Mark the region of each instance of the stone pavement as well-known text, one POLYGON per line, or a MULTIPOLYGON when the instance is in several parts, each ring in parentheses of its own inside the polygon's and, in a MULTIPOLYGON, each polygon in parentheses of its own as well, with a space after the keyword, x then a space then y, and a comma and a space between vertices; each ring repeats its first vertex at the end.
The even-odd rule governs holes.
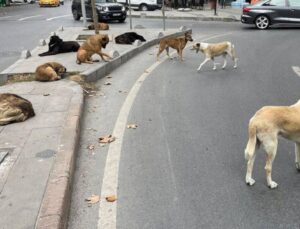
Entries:
POLYGON ((31 82, 27 82, 11 84, 0 87, 0 93, 8 92, 17 94, 31 101, 36 114, 36 116, 24 122, 11 124, 4 126, 0 126, 0 152, 8 153, 0 165, 0 229, 14 229, 37 228, 62 228, 65 223, 66 215, 68 211, 69 198, 72 179, 72 174, 75 157, 77 140, 79 133, 79 122, 83 105, 83 95, 81 87, 72 81, 62 80, 49 83, 31 82))

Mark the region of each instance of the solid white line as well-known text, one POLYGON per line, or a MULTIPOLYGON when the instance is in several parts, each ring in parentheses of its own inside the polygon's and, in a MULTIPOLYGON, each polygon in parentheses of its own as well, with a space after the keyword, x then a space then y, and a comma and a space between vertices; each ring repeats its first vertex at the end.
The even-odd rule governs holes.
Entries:
POLYGON ((50 18, 47 18, 46 21, 49 21, 54 20, 60 18, 72 16, 72 14, 67 14, 69 15, 64 15, 50 18))
MULTIPOLYGON (((115 195, 117 198, 119 168, 123 139, 127 123, 128 116, 132 106, 139 91, 145 80, 150 73, 163 62, 169 58, 166 55, 160 62, 156 62, 149 67, 137 80, 134 84, 127 96, 123 104, 118 116, 112 135, 116 137, 116 140, 112 143, 110 143, 107 155, 102 185, 101 194, 101 199, 99 209, 98 229, 116 229, 117 209, 117 201, 113 202, 107 202, 104 197, 115 195)), ((225 34, 215 35, 202 40, 203 41, 231 34, 230 32, 225 34)), ((175 52, 171 53, 174 54, 175 52)))
POLYGON ((300 77, 300 67, 294 66, 292 66, 292 68, 296 74, 300 77))
POLYGON ((33 15, 35 16, 31 16, 18 19, 18 21, 22 21, 33 18, 37 17, 41 17, 43 15, 33 15))
POLYGON ((0 17, 0 20, 3 19, 9 18, 13 16, 2 16, 4 17, 0 17))

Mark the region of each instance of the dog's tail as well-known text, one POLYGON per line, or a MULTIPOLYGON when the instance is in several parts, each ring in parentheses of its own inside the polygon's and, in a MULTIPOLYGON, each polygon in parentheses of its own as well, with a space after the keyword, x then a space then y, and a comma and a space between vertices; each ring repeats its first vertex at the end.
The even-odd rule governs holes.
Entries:
POLYGON ((250 120, 249 129, 249 138, 245 151, 245 159, 248 160, 253 157, 254 154, 256 149, 257 141, 257 137, 256 126, 250 123, 252 122, 250 120))

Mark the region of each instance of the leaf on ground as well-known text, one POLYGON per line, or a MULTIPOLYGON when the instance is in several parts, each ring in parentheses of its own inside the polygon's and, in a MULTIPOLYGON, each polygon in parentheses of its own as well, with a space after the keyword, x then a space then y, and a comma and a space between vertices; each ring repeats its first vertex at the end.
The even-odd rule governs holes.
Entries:
POLYGON ((127 127, 129 129, 136 129, 138 127, 137 124, 128 124, 127 127))
POLYGON ((109 75, 105 78, 111 79, 109 78, 111 78, 113 77, 109 75))
POLYGON ((90 204, 94 204, 99 202, 100 200, 100 196, 96 195, 93 194, 93 195, 85 199, 86 202, 90 204))
POLYGON ((117 200, 116 196, 112 195, 113 196, 109 196, 105 198, 107 202, 115 202, 117 200))
POLYGON ((111 85, 111 83, 109 82, 105 82, 104 85, 111 85))
POLYGON ((95 146, 93 145, 89 145, 87 148, 87 149, 92 150, 96 149, 95 148, 95 146))
POLYGON ((115 137, 111 135, 106 135, 101 137, 100 136, 99 141, 100 143, 104 143, 105 144, 110 143, 114 141, 115 141, 115 137))
POLYGON ((146 73, 149 73, 149 71, 147 70, 143 71, 146 73))
POLYGON ((127 94, 129 92, 125 91, 119 90, 119 93, 122 93, 127 94))
POLYGON ((42 95, 44 96, 49 96, 50 94, 49 93, 45 93, 45 94, 42 95))

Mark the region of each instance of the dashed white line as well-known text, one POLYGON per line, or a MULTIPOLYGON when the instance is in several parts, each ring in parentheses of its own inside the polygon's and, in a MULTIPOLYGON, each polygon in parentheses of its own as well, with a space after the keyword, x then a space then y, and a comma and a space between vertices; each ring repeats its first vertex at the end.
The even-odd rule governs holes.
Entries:
POLYGON ((13 16, 2 16, 4 17, 0 17, 0 20, 5 19, 12 17, 13 16))
POLYGON ((33 15, 35 16, 31 16, 18 19, 18 21, 22 21, 33 18, 37 17, 41 17, 43 15, 33 15))
POLYGON ((54 20, 59 18, 68 17, 72 16, 72 14, 67 14, 69 15, 56 16, 58 17, 47 18, 46 21, 49 21, 54 20))
MULTIPOLYGON (((117 211, 117 201, 113 202, 109 202, 105 201, 105 197, 113 195, 117 196, 118 186, 118 182, 119 168, 123 138, 126 127, 128 116, 132 106, 139 91, 145 80, 150 73, 163 62, 168 58, 164 57, 161 62, 156 62, 147 69, 137 80, 134 84, 124 102, 121 109, 116 122, 112 135, 118 138, 114 142, 109 145, 104 172, 104 173, 101 191, 101 200, 99 210, 98 229, 116 229, 117 211)), ((221 34, 212 36, 202 40, 203 41, 223 36, 229 35, 232 33, 221 34)))
POLYGON ((293 71, 300 77, 300 67, 294 66, 292 66, 293 71))

